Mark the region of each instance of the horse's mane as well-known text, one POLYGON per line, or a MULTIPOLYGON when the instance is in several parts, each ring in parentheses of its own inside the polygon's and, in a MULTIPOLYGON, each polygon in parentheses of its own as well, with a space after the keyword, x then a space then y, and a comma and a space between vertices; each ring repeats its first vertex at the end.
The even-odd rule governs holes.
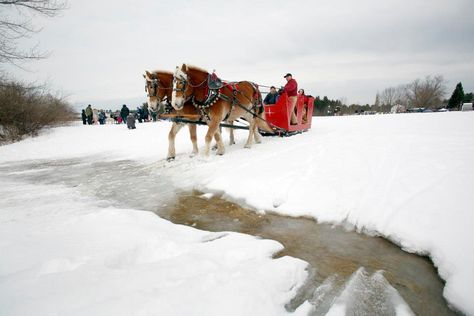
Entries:
POLYGON ((150 72, 153 74, 159 73, 162 74, 168 74, 173 75, 173 72, 166 70, 154 70, 150 72))
POLYGON ((192 70, 205 73, 208 74, 208 71, 202 68, 192 65, 188 64, 183 64, 190 70, 192 70))

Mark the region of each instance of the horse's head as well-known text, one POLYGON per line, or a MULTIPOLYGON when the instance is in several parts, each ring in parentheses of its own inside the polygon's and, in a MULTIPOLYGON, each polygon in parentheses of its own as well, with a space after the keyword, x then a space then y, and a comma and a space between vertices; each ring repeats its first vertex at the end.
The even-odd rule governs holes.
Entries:
POLYGON ((162 103, 166 103, 165 98, 169 101, 171 89, 171 81, 173 76, 171 72, 167 72, 157 71, 150 73, 147 70, 143 76, 145 79, 145 90, 147 93, 147 100, 149 108, 155 111, 160 107, 165 105, 162 103))
POLYGON ((171 105, 176 110, 181 110, 183 107, 187 99, 191 96, 193 88, 189 83, 189 80, 187 72, 187 67, 184 63, 181 68, 177 66, 174 74, 173 83, 173 87, 171 105))

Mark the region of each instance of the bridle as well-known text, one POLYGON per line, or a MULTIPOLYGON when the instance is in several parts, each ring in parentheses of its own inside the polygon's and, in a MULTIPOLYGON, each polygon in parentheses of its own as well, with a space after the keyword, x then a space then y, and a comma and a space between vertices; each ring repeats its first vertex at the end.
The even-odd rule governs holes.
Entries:
POLYGON ((186 74, 178 74, 173 77, 173 92, 181 92, 186 100, 187 100, 191 97, 192 93, 188 96, 186 96, 186 91, 189 85, 190 88, 197 88, 203 85, 208 80, 207 78, 200 83, 196 85, 193 85, 187 78, 186 74), (182 86, 182 88, 178 89, 176 83, 180 82, 182 86))
MULTIPOLYGON (((148 97, 156 97, 158 102, 160 103, 162 101, 160 97, 158 95, 158 91, 159 89, 166 90, 171 90, 174 88, 172 87, 164 87, 158 77, 150 80, 146 80, 145 89, 146 92, 148 97), (149 89, 148 87, 148 83, 150 83, 151 87, 149 89)), ((166 97, 167 98, 166 94, 165 93, 163 100, 164 101, 166 97)))
POLYGON ((158 79, 151 79, 150 81, 146 80, 145 85, 145 92, 147 92, 147 96, 150 97, 157 97, 158 79), (151 89, 149 88, 148 87, 148 82, 152 83, 151 84, 151 89), (152 91, 150 90, 153 90, 153 93, 149 93, 152 91))

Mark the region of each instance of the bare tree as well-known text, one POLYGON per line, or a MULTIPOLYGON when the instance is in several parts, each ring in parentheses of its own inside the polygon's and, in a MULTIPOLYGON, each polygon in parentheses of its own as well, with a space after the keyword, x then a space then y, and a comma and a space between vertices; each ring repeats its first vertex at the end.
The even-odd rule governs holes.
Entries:
POLYGON ((441 105, 444 97, 446 88, 445 85, 445 79, 439 75, 434 77, 428 76, 423 80, 418 79, 407 85, 407 97, 411 107, 416 107, 435 108, 441 105))
POLYGON ((390 106, 390 107, 396 104, 396 92, 397 94, 396 88, 392 87, 390 87, 383 90, 379 97, 380 98, 379 101, 381 105, 390 106))
POLYGON ((47 57, 46 53, 39 51, 37 45, 27 50, 23 50, 19 48, 19 41, 25 38, 29 38, 41 30, 32 24, 32 18, 36 15, 47 17, 53 17, 58 15, 62 10, 66 8, 66 2, 59 0, 0 0, 0 64, 8 63, 17 65, 22 61, 41 59, 47 57))
POLYGON ((337 100, 341 102, 339 103, 344 106, 347 105, 347 97, 343 96, 345 97, 341 97, 337 100))

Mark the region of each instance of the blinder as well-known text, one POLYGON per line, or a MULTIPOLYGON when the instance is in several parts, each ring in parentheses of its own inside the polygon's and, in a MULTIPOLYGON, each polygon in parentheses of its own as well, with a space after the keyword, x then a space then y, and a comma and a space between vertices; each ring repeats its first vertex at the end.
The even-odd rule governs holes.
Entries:
POLYGON ((153 79, 149 82, 151 83, 151 88, 148 88, 148 82, 150 81, 146 81, 145 90, 145 92, 148 92, 148 96, 151 97, 157 97, 158 91, 157 92, 158 84, 159 80, 157 79, 153 79), (150 91, 151 90, 153 91, 150 91))
POLYGON ((188 83, 186 79, 182 77, 180 78, 175 78, 172 80, 177 81, 179 80, 182 84, 183 86, 181 89, 173 88, 173 91, 178 92, 183 92, 181 93, 185 94, 186 88, 188 83))

